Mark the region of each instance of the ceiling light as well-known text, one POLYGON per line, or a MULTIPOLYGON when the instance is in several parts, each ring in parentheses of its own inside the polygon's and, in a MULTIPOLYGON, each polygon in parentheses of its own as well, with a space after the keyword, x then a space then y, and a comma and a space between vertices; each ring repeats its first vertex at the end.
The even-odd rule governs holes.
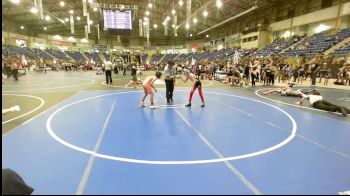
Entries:
POLYGON ((66 20, 64 21, 69 22, 69 19, 67 18, 64 19, 66 20))
POLYGON ((11 3, 19 4, 20 2, 20 0, 10 0, 13 2, 11 3))
POLYGON ((54 39, 58 40, 62 40, 62 37, 60 35, 56 35, 55 34, 54 39))
POLYGON ((172 28, 175 28, 175 25, 173 23, 172 28))
POLYGON ((148 21, 148 19, 145 15, 144 20, 144 21, 148 21))
POLYGON ((125 6, 123 5, 121 5, 121 10, 125 9, 125 6))
POLYGON ((208 16, 208 12, 206 10, 203 12, 203 16, 206 17, 208 16))
POLYGON ((170 12, 174 15, 175 15, 176 11, 174 9, 170 12))
POLYGON ((71 36, 72 37, 68 37, 68 40, 74 42, 75 40, 75 38, 71 36))
POLYGON ((32 7, 30 11, 35 14, 39 11, 38 10, 36 7, 32 7))
POLYGON ((207 39, 209 36, 210 35, 206 35, 207 39))
POLYGON ((96 6, 95 8, 94 6, 93 11, 96 12, 97 10, 96 6))
POLYGON ((154 24, 154 25, 155 30, 158 26, 157 24, 154 24))
POLYGON ((179 2, 180 8, 183 4, 183 1, 181 0, 179 2))
POLYGON ((177 37, 177 34, 174 35, 177 37))
POLYGON ((188 23, 186 23, 185 28, 188 29, 190 28, 188 27, 190 27, 188 23))
POLYGON ((146 23, 144 20, 143 25, 147 25, 147 21, 146 23))
POLYGON ((80 19, 80 16, 77 16, 77 20, 80 21, 81 17, 80 19))
POLYGON ((169 15, 168 17, 167 15, 166 20, 169 21, 170 19, 169 15))
POLYGON ((149 3, 148 6, 150 8, 154 7, 153 6, 152 3, 149 3))
POLYGON ((24 29, 24 26, 20 26, 21 29, 24 29))
POLYGON ((164 21, 162 24, 165 26, 167 23, 164 21))
POLYGON ((216 0, 216 5, 218 8, 222 7, 222 3, 221 0, 216 0))
POLYGON ((63 1, 61 1, 60 4, 61 7, 64 7, 65 6, 65 2, 63 1))
POLYGON ((47 27, 44 27, 45 32, 47 29, 47 27))
POLYGON ((58 19, 63 23, 65 23, 65 21, 61 19, 58 19))
POLYGON ((151 14, 149 13, 151 12, 147 11, 144 13, 148 16, 151 14))
POLYGON ((72 14, 75 12, 73 10, 69 10, 69 13, 72 14))
POLYGON ((192 37, 192 34, 190 34, 190 37, 192 37))
POLYGON ((93 22, 91 19, 89 22, 90 25, 94 23, 93 22))
POLYGON ((93 3, 93 0, 88 0, 89 3, 93 3))
POLYGON ((194 23, 197 23, 198 21, 195 17, 193 20, 194 23))
POLYGON ((45 18, 46 22, 47 21, 51 20, 50 16, 46 15, 45 18))

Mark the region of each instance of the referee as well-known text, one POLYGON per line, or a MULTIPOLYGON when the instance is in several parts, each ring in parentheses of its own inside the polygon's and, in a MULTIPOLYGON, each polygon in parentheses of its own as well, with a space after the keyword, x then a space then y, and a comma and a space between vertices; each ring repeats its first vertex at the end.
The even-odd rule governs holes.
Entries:
POLYGON ((173 96, 174 86, 174 82, 176 70, 175 61, 173 60, 169 60, 167 65, 165 66, 164 71, 166 87, 166 94, 167 102, 168 104, 173 102, 173 96))
POLYGON ((112 62, 110 61, 106 61, 104 64, 106 79, 106 84, 108 85, 109 83, 112 84, 112 62))

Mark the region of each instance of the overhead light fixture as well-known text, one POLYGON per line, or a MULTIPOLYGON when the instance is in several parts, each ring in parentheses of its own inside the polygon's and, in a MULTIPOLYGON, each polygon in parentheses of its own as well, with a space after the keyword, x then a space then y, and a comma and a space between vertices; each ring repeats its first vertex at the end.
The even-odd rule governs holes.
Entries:
POLYGON ((56 35, 55 34, 54 39, 58 40, 62 40, 62 37, 60 35, 56 35))
POLYGON ((12 3, 19 4, 20 2, 20 0, 11 0, 12 3))
POLYGON ((39 11, 38 10, 36 7, 32 7, 30 11, 35 14, 39 11))
POLYGON ((75 12, 73 10, 69 10, 69 13, 72 14, 75 12))
POLYGON ((93 22, 91 19, 89 22, 90 25, 94 23, 93 22))
POLYGON ((172 9, 171 13, 172 13, 174 16, 176 12, 175 9, 172 9))
POLYGON ((144 21, 148 21, 148 19, 145 15, 144 20, 144 21))
POLYGON ((61 19, 58 19, 63 23, 65 23, 65 21, 61 19))
POLYGON ((77 16, 77 20, 80 21, 81 17, 80 19, 80 16, 77 16))
POLYGON ((206 10, 203 12, 203 16, 206 17, 208 16, 208 12, 206 10))
POLYGON ((95 13, 97 11, 97 7, 94 7, 93 10, 95 13))
POLYGON ((125 8, 125 6, 123 5, 121 5, 121 10, 124 10, 125 8))
POLYGON ((154 25, 155 30, 158 26, 157 24, 154 24, 154 25))
POLYGON ((65 22, 69 22, 69 18, 65 18, 65 22))
POLYGON ((44 27, 45 32, 47 29, 47 27, 44 27))
POLYGON ((178 34, 175 34, 175 36, 176 38, 178 34))
POLYGON ((188 29, 189 29, 190 25, 187 23, 186 22, 185 28, 188 29))
POLYGON ((46 22, 47 21, 51 20, 51 17, 47 15, 45 17, 46 22))
POLYGON ((206 35, 206 38, 210 37, 208 36, 210 35, 206 35))
POLYGON ((220 8, 222 7, 222 3, 221 0, 216 0, 216 5, 219 9, 220 8))
POLYGON ((165 26, 167 23, 164 21, 162 24, 165 26))
POLYGON ((60 6, 63 7, 65 6, 65 2, 64 1, 60 1, 60 6))
POLYGON ((154 7, 153 6, 152 3, 149 3, 148 6, 150 8, 154 7))
POLYGON ((147 25, 147 22, 145 21, 144 20, 143 25, 147 25))
POLYGON ((80 42, 84 43, 88 43, 88 40, 85 38, 84 38, 80 40, 82 41, 80 42))
POLYGON ((21 29, 24 29, 24 26, 20 26, 21 29))
POLYGON ((181 7, 183 5, 183 1, 181 0, 179 0, 179 6, 181 7))
POLYGON ((169 21, 170 19, 169 15, 168 17, 167 15, 166 20, 169 21))
POLYGON ((175 28, 175 25, 173 23, 172 28, 175 28))
POLYGON ((191 37, 194 35, 190 34, 190 38, 191 37))
POLYGON ((75 38, 71 36, 67 38, 69 39, 67 40, 74 42, 75 40, 75 38))
POLYGON ((150 12, 148 10, 144 13, 148 16, 150 15, 150 12))
POLYGON ((195 24, 198 22, 197 18, 194 18, 193 21, 195 24))
POLYGON ((93 0, 88 0, 89 3, 93 3, 93 0))

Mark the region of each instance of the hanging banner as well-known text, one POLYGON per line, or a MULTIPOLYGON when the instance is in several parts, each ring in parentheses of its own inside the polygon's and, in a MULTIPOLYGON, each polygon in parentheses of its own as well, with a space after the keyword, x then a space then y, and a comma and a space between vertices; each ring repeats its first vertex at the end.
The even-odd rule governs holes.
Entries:
POLYGON ((92 33, 90 31, 90 20, 89 13, 87 13, 87 23, 88 33, 92 33))
POLYGON ((74 33, 74 18, 72 14, 70 16, 71 32, 73 35, 74 33))
POLYGON ((143 37, 142 36, 143 34, 142 30, 143 32, 143 26, 142 19, 139 19, 139 36, 143 37))
POLYGON ((83 8, 83 16, 86 16, 87 14, 87 4, 86 0, 82 0, 83 8))
POLYGON ((100 29, 99 31, 100 27, 99 29, 99 24, 96 25, 97 29, 98 39, 100 39, 100 29))
POLYGON ((39 10, 38 8, 39 13, 39 17, 40 19, 44 19, 43 11, 42 0, 38 0, 38 6, 39 10))
POLYGON ((174 18, 174 33, 176 36, 177 32, 177 15, 175 15, 174 18))
POLYGON ((88 39, 88 29, 87 25, 83 26, 85 27, 85 38, 88 39))

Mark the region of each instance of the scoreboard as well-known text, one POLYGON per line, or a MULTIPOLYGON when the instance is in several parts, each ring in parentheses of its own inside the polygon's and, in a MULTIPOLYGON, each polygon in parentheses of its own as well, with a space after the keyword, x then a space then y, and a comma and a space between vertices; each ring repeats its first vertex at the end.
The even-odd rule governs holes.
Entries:
POLYGON ((104 11, 103 9, 104 28, 105 29, 132 29, 132 22, 131 15, 131 11, 125 11, 113 10, 109 10, 105 9, 104 11))

